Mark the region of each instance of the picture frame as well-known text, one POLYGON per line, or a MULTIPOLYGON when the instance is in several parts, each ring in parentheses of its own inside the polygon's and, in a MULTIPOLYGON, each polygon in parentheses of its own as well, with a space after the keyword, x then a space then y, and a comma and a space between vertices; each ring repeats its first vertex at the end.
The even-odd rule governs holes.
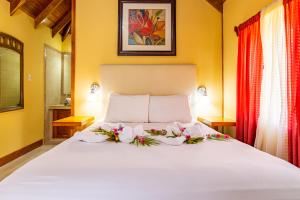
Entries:
POLYGON ((118 45, 118 56, 176 56, 176 0, 119 0, 118 45))

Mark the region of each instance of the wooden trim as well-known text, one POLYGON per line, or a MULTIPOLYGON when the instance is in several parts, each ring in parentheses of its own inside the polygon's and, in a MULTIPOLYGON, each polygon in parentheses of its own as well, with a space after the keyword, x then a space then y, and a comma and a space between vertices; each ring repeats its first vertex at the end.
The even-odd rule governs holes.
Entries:
POLYGON ((94 117, 90 116, 70 116, 72 117, 67 117, 62 119, 56 120, 52 122, 52 126, 56 127, 57 126, 70 126, 75 127, 80 126, 84 126, 84 125, 92 123, 95 119, 94 117))
POLYGON ((71 66, 71 115, 74 116, 75 112, 75 75, 76 57, 76 0, 72 0, 72 12, 71 28, 72 32, 71 45, 71 66))
POLYGON ((76 132, 79 131, 81 131, 89 126, 94 123, 95 118, 92 116, 70 116, 72 117, 68 117, 61 119, 53 121, 52 124, 54 130, 58 128, 59 127, 70 127, 71 129, 70 137, 71 136, 76 132))
POLYGON ((0 32, 0 46, 6 48, 8 48, 12 50, 18 52, 16 53, 22 54, 23 52, 24 47, 24 43, 19 40, 16 38, 12 36, 2 32, 0 32))
POLYGON ((84 125, 83 122, 56 122, 59 120, 52 122, 52 126, 55 127, 76 127, 80 126, 79 127, 84 125))
POLYGON ((225 0, 220 1, 222 0, 207 0, 207 2, 208 2, 221 13, 223 13, 223 5, 225 1, 225 0))
POLYGON ((71 18, 71 12, 68 12, 65 16, 56 23, 52 29, 52 37, 53 37, 59 32, 67 25, 68 25, 69 22, 70 24, 71 18))
POLYGON ((223 118, 224 117, 199 117, 198 120, 199 121, 211 127, 226 126, 236 126, 236 124, 235 120, 223 118))
POLYGON ((15 0, 15 3, 14 1, 10 1, 10 15, 13 16, 17 10, 23 6, 27 1, 28 0, 15 0))
POLYGON ((12 106, 7 107, 0 109, 0 113, 2 112, 6 112, 11 111, 24 109, 24 43, 12 36, 2 32, 0 32, 0 47, 7 48, 12 50, 20 54, 20 102, 18 105, 12 106))
POLYGON ((204 121, 205 123, 210 124, 210 126, 214 127, 219 126, 236 126, 236 122, 212 122, 204 121))
POLYGON ((6 164, 18 158, 35 149, 43 145, 43 140, 41 139, 36 142, 26 146, 21 149, 18 150, 5 156, 0 158, 0 167, 1 167, 6 164))
POLYGON ((62 35, 62 41, 64 41, 68 36, 71 32, 71 24, 70 22, 67 26, 66 32, 65 30, 64 33, 62 35))
POLYGON ((224 99, 225 89, 224 84, 225 80, 224 71, 225 66, 224 65, 224 15, 222 11, 221 21, 222 29, 221 28, 222 34, 222 114, 221 114, 224 119, 225 115, 225 109, 224 105, 225 105, 224 99))
POLYGON ((35 27, 36 29, 38 25, 44 21, 42 20, 45 20, 63 1, 64 0, 54 0, 50 2, 47 7, 43 10, 42 11, 35 19, 35 27))

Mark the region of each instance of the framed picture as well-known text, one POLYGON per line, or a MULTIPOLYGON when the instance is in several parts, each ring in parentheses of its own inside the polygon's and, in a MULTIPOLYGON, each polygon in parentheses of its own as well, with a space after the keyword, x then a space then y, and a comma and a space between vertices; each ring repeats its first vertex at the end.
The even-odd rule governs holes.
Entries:
POLYGON ((176 0, 119 0, 119 27, 118 50, 118 56, 176 56, 176 0))

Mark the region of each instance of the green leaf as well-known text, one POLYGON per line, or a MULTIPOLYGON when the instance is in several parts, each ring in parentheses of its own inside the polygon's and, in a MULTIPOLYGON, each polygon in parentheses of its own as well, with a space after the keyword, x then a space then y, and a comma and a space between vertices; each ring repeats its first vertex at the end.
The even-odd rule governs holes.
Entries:
POLYGON ((147 130, 145 131, 153 136, 165 136, 167 133, 167 131, 163 129, 164 130, 157 130, 153 129, 151 130, 147 130))
POLYGON ((113 131, 109 131, 105 130, 100 127, 100 128, 94 130, 93 132, 95 132, 95 134, 99 134, 103 135, 108 136, 108 137, 107 141, 119 143, 120 141, 118 137, 116 137, 115 133, 113 131))
POLYGON ((205 139, 202 137, 198 137, 192 138, 192 137, 184 142, 187 144, 197 144, 203 141, 205 139))
POLYGON ((160 143, 156 140, 151 138, 145 137, 143 137, 143 142, 142 142, 140 137, 137 136, 130 144, 135 144, 138 146, 136 147, 141 146, 146 146, 150 147, 151 146, 157 145, 160 143))
POLYGON ((219 133, 221 134, 218 134, 208 135, 207 139, 210 140, 223 141, 227 141, 231 139, 228 135, 226 135, 219 133))
POLYGON ((157 17, 159 17, 162 13, 164 10, 158 10, 155 15, 157 17))

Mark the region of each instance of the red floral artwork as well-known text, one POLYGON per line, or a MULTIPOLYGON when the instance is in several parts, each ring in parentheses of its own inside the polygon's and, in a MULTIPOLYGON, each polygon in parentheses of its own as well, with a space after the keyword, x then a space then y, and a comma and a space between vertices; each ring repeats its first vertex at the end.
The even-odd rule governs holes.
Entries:
POLYGON ((128 43, 130 45, 155 45, 153 46, 161 45, 165 45, 165 37, 166 33, 165 28, 165 19, 166 11, 163 9, 129 9, 129 25, 128 29, 129 34, 128 43))

